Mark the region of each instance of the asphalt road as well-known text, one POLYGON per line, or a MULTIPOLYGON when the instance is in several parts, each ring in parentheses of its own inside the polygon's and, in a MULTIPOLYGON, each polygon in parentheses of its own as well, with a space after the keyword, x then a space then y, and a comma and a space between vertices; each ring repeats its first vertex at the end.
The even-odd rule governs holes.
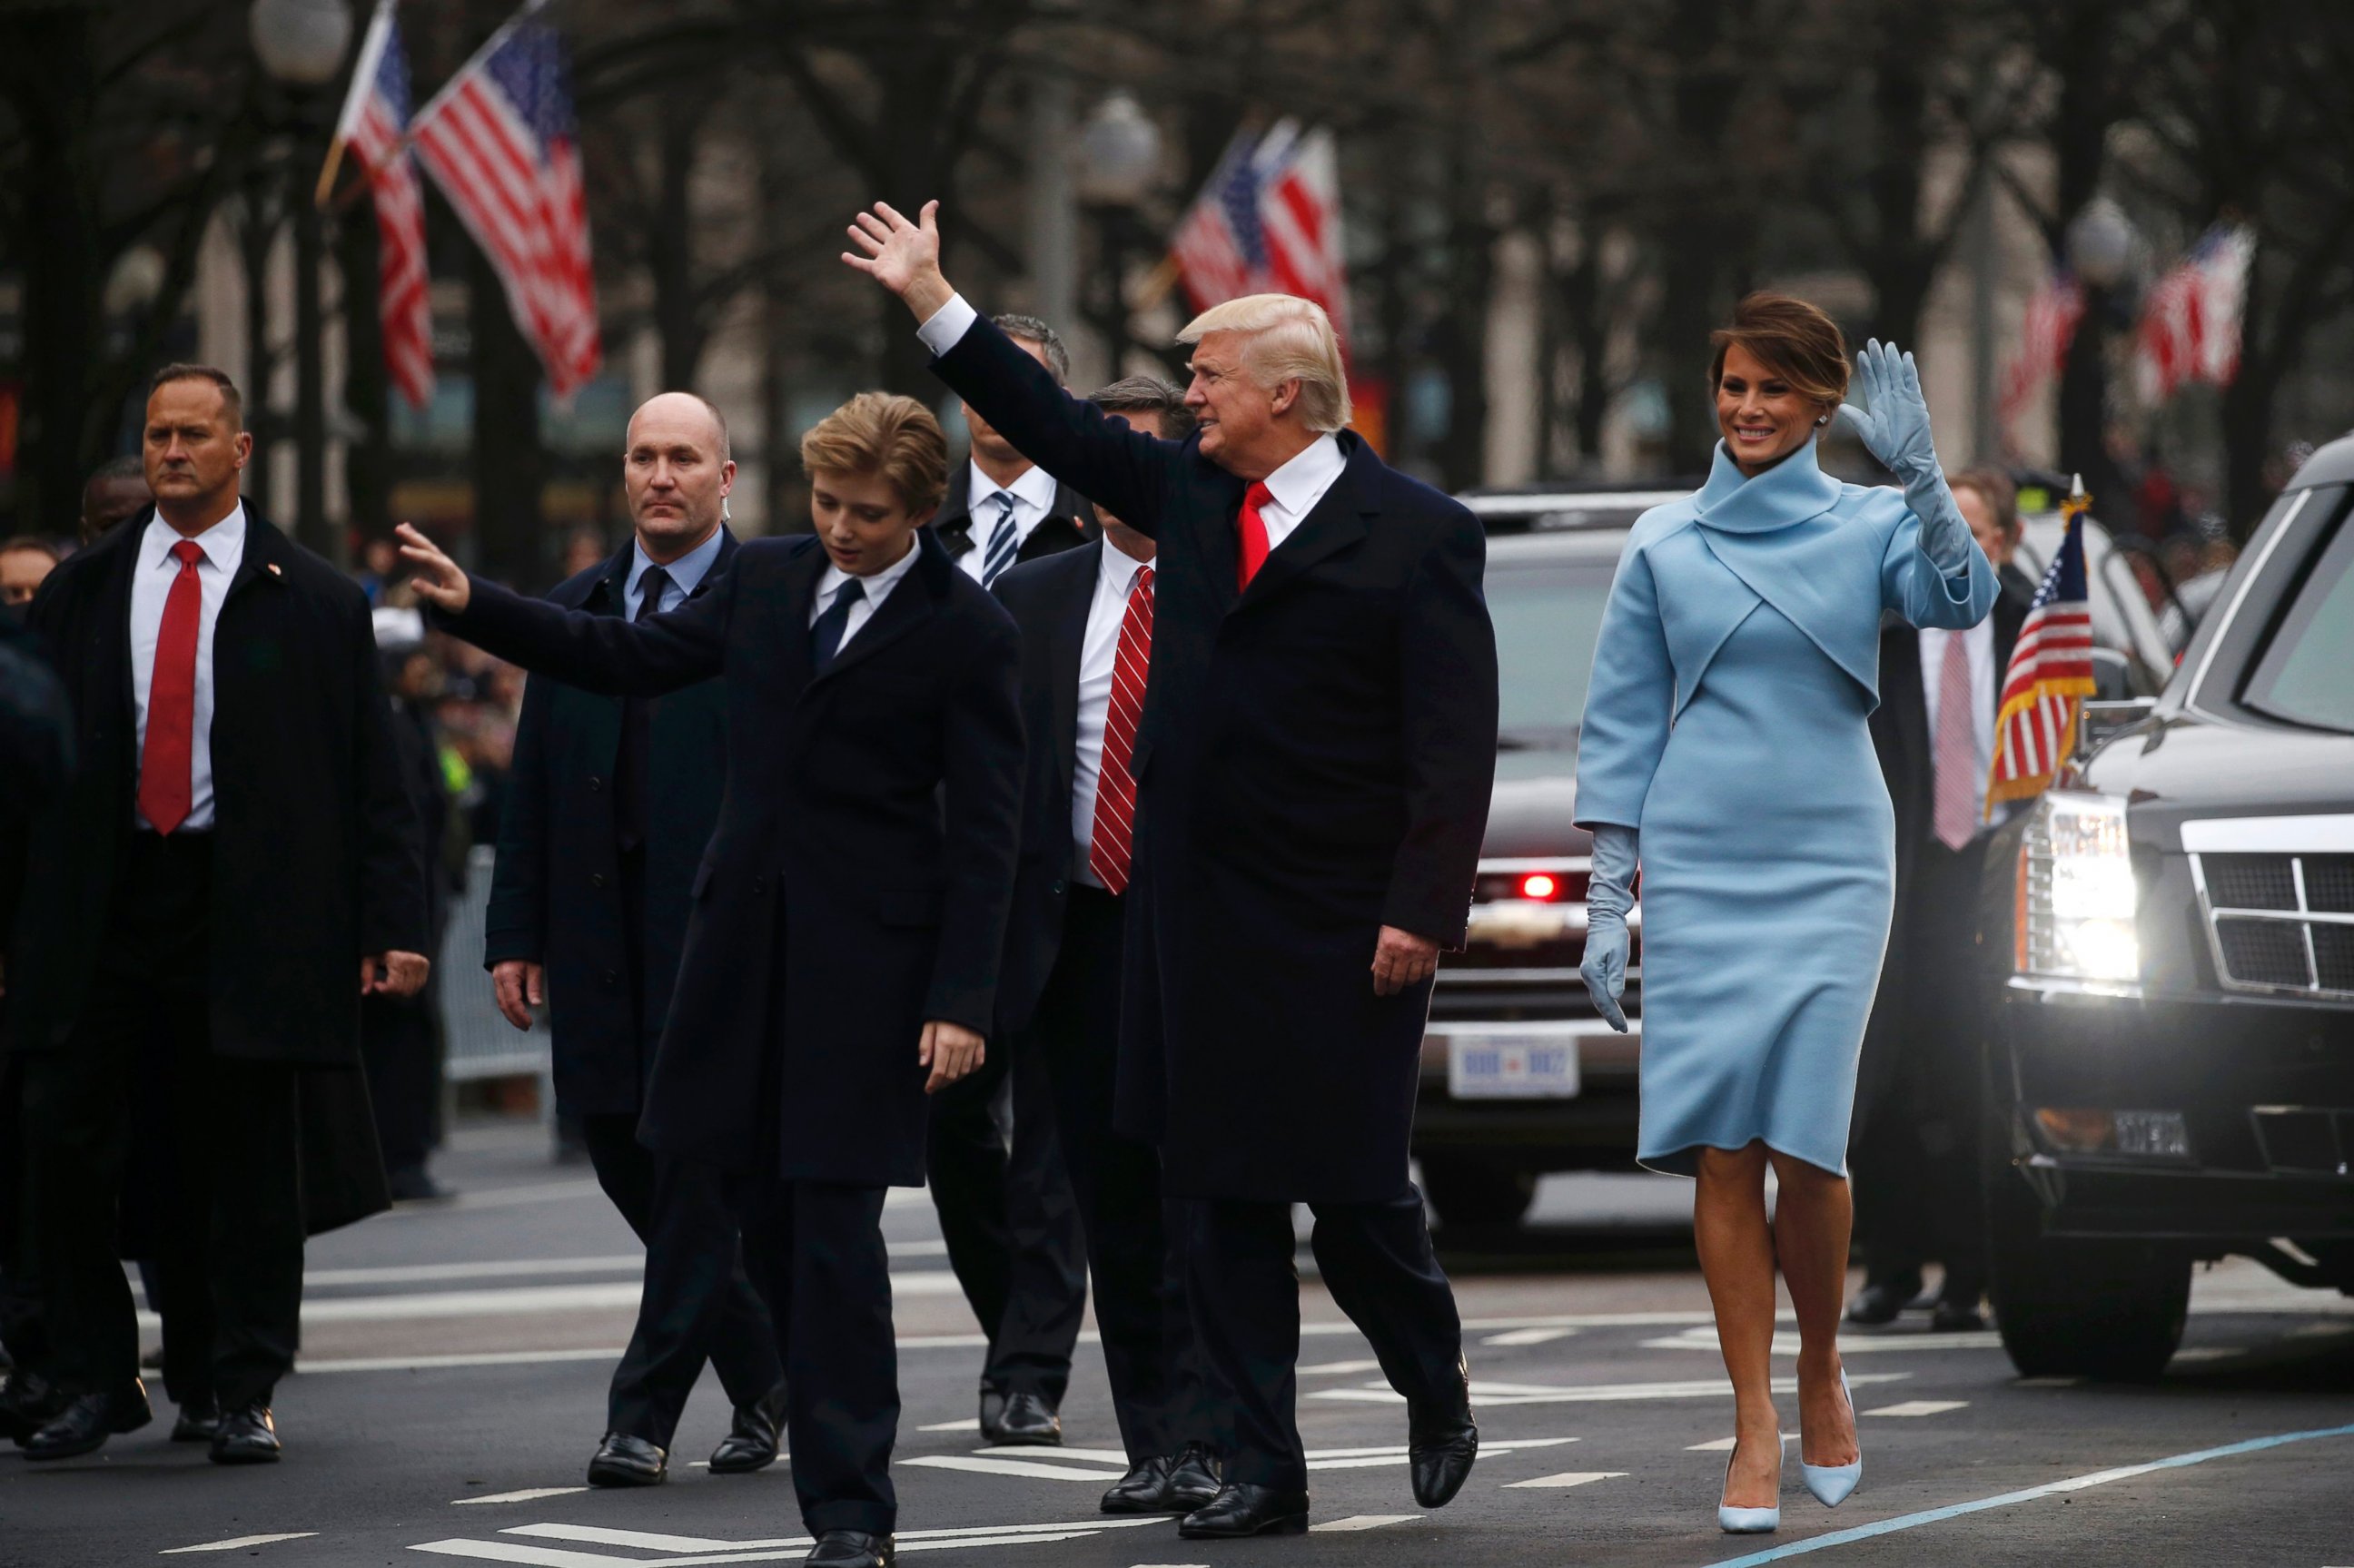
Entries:
MULTIPOLYGON (((895 1254, 904 1417, 896 1459, 904 1552, 1008 1568, 1173 1568, 1235 1564, 1744 1564, 1820 1552, 1823 1564, 2354 1564, 2354 1300, 2289 1289, 2254 1267, 2223 1266, 2200 1278, 2185 1351, 2157 1387, 2020 1381, 1991 1335, 1932 1335, 1924 1319, 1847 1341, 1867 1464, 1861 1489, 1834 1515, 1787 1478, 1781 1533, 1737 1542, 1716 1533, 1712 1513, 1731 1409, 1683 1218, 1689 1189, 1665 1177, 1555 1180, 1520 1234, 1448 1259, 1467 1320, 1484 1453, 1461 1498, 1440 1513, 1417 1510, 1405 1485, 1404 1410, 1382 1384, 1366 1345, 1310 1281, 1300 1411, 1312 1464, 1316 1531, 1304 1540, 1182 1542, 1168 1521, 1107 1521, 1094 1501, 1120 1467, 1098 1356, 1083 1341, 1061 1450, 983 1450, 971 1426, 978 1345, 921 1193, 896 1193, 885 1220, 895 1254)), ((310 1254, 303 1368, 277 1398, 288 1457, 277 1467, 225 1470, 164 1440, 169 1416, 85 1459, 43 1467, 0 1457, 0 1563, 53 1568, 153 1563, 161 1555, 279 1568, 504 1563, 556 1568, 799 1562, 806 1548, 785 1464, 751 1477, 716 1478, 691 1465, 725 1433, 726 1404, 707 1375, 684 1421, 671 1484, 652 1491, 591 1492, 580 1477, 600 1431, 604 1386, 630 1322, 639 1260, 583 1167, 550 1165, 535 1128, 465 1129, 439 1169, 463 1194, 451 1204, 405 1209, 318 1242, 310 1254)))

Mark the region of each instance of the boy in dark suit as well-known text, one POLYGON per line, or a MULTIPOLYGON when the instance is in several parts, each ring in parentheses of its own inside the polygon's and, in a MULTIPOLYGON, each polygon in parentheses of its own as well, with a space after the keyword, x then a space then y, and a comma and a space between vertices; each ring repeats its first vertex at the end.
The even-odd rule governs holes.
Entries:
POLYGON ((640 1139, 659 1153, 719 1162, 742 1181, 746 1264, 767 1297, 785 1364, 793 1480, 814 1544, 808 1568, 868 1568, 895 1562, 896 1499, 887 1469, 898 1413, 888 1265, 879 1224, 886 1186, 922 1183, 928 1094, 965 1075, 983 1060, 1015 863, 1023 751, 1018 697, 1018 633, 1002 609, 921 530, 945 490, 946 446, 935 419, 914 399, 871 393, 856 397, 802 439, 816 535, 748 542, 708 592, 637 622, 567 610, 472 580, 412 528, 402 529, 419 588, 459 635, 535 672, 588 689, 653 695, 717 675, 726 696, 730 748, 727 787, 710 847, 691 886, 692 911, 673 1004, 647 1094, 640 1139))

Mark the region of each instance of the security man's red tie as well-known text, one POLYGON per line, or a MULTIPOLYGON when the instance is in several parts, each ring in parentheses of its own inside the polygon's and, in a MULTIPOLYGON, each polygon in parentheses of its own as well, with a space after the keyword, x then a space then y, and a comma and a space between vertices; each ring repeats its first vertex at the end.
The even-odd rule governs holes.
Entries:
POLYGON ((1239 549, 1238 556, 1237 589, 1246 589, 1268 556, 1271 546, 1261 508, 1272 501, 1271 492, 1264 482, 1254 482, 1249 485, 1237 519, 1239 549))
POLYGON ((204 552, 195 541, 184 539, 172 545, 170 554, 181 563, 164 603, 152 673, 138 791, 138 808, 156 833, 169 834, 181 825, 192 809, 193 733, 196 672, 202 591, 196 566, 204 552))
POLYGON ((1109 892, 1122 894, 1129 880, 1136 793, 1130 768, 1149 667, 1153 620, 1153 567, 1140 566, 1129 593, 1117 648, 1113 683, 1106 725, 1089 854, 1089 869, 1109 892))

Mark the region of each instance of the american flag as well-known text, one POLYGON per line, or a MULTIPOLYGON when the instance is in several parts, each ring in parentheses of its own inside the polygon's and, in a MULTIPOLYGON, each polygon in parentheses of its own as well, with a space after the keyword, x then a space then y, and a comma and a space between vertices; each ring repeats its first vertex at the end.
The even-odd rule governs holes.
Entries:
POLYGON ((2008 665, 1999 705, 1993 761, 1987 795, 1989 821, 1996 804, 2039 794, 2048 789, 2073 752, 2083 701, 2095 691, 2092 660, 2093 639, 2082 531, 2086 499, 2080 485, 2063 505, 2067 519, 2062 540, 2035 594, 2008 665))
POLYGON ((1347 291, 1342 246, 1336 148, 1331 132, 1285 119, 1260 134, 1246 128, 1235 136, 1179 226, 1172 247, 1186 292, 1197 311, 1250 292, 1283 292, 1322 305, 1344 342, 1348 334, 1347 291))
POLYGON ((2005 429, 2011 427, 2039 390, 2064 366, 2073 336, 2084 311, 2083 292, 2071 273, 2056 270, 2030 300, 2022 325, 2020 347, 2006 366, 1999 400, 1999 418, 2005 429))
POLYGON ((351 89, 338 122, 335 138, 367 173, 379 233, 379 308, 384 352, 391 382, 412 406, 422 408, 431 401, 434 382, 427 249, 421 188, 405 142, 410 106, 410 81, 391 0, 379 0, 354 72, 351 89))
POLYGON ((552 394, 562 398, 590 379, 601 363, 581 164, 561 43, 554 29, 531 18, 540 1, 535 0, 491 38, 417 116, 410 129, 416 154, 498 272, 516 323, 543 360, 552 394))
POLYGON ((2197 381, 2226 386, 2235 377, 2240 355, 2242 313, 2256 239, 2244 226, 2227 224, 2211 228, 2179 263, 2165 274, 2148 291, 2138 328, 2136 355, 2138 386, 2146 404, 2161 403, 2181 385, 2197 381))

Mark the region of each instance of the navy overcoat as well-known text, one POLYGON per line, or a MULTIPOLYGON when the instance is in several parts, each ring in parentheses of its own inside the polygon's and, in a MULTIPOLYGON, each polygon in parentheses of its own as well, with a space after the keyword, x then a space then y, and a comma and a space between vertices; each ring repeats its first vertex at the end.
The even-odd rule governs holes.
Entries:
POLYGON ((1375 995, 1370 971, 1380 927, 1389 924, 1455 948, 1462 942, 1492 784, 1498 718, 1496 645, 1481 591, 1484 534, 1465 507, 1384 465, 1359 438, 1344 433, 1345 471, 1240 592, 1235 523, 1246 485, 1185 443, 1158 440, 1065 393, 1038 364, 983 319, 934 365, 938 375, 1035 462, 1158 541, 1154 649, 1133 766, 1140 789, 1118 1112, 1123 1131, 1161 1144, 1169 1188, 1178 1195, 1289 1201, 1384 1202, 1404 1192, 1429 983, 1386 999, 1375 995))
POLYGON ((730 763, 715 832, 694 879, 684 950, 639 1132, 652 1149, 792 1180, 872 1185, 921 1183, 928 1110, 917 1051, 924 1021, 940 1019, 988 1033, 1016 853, 1023 753, 1018 692, 1018 632, 1002 608, 920 530, 918 562, 822 674, 813 674, 809 619, 827 558, 812 535, 746 542, 706 592, 637 623, 532 600, 476 578, 467 612, 446 620, 451 632, 526 668, 582 689, 653 696, 717 677, 726 702, 730 763))

